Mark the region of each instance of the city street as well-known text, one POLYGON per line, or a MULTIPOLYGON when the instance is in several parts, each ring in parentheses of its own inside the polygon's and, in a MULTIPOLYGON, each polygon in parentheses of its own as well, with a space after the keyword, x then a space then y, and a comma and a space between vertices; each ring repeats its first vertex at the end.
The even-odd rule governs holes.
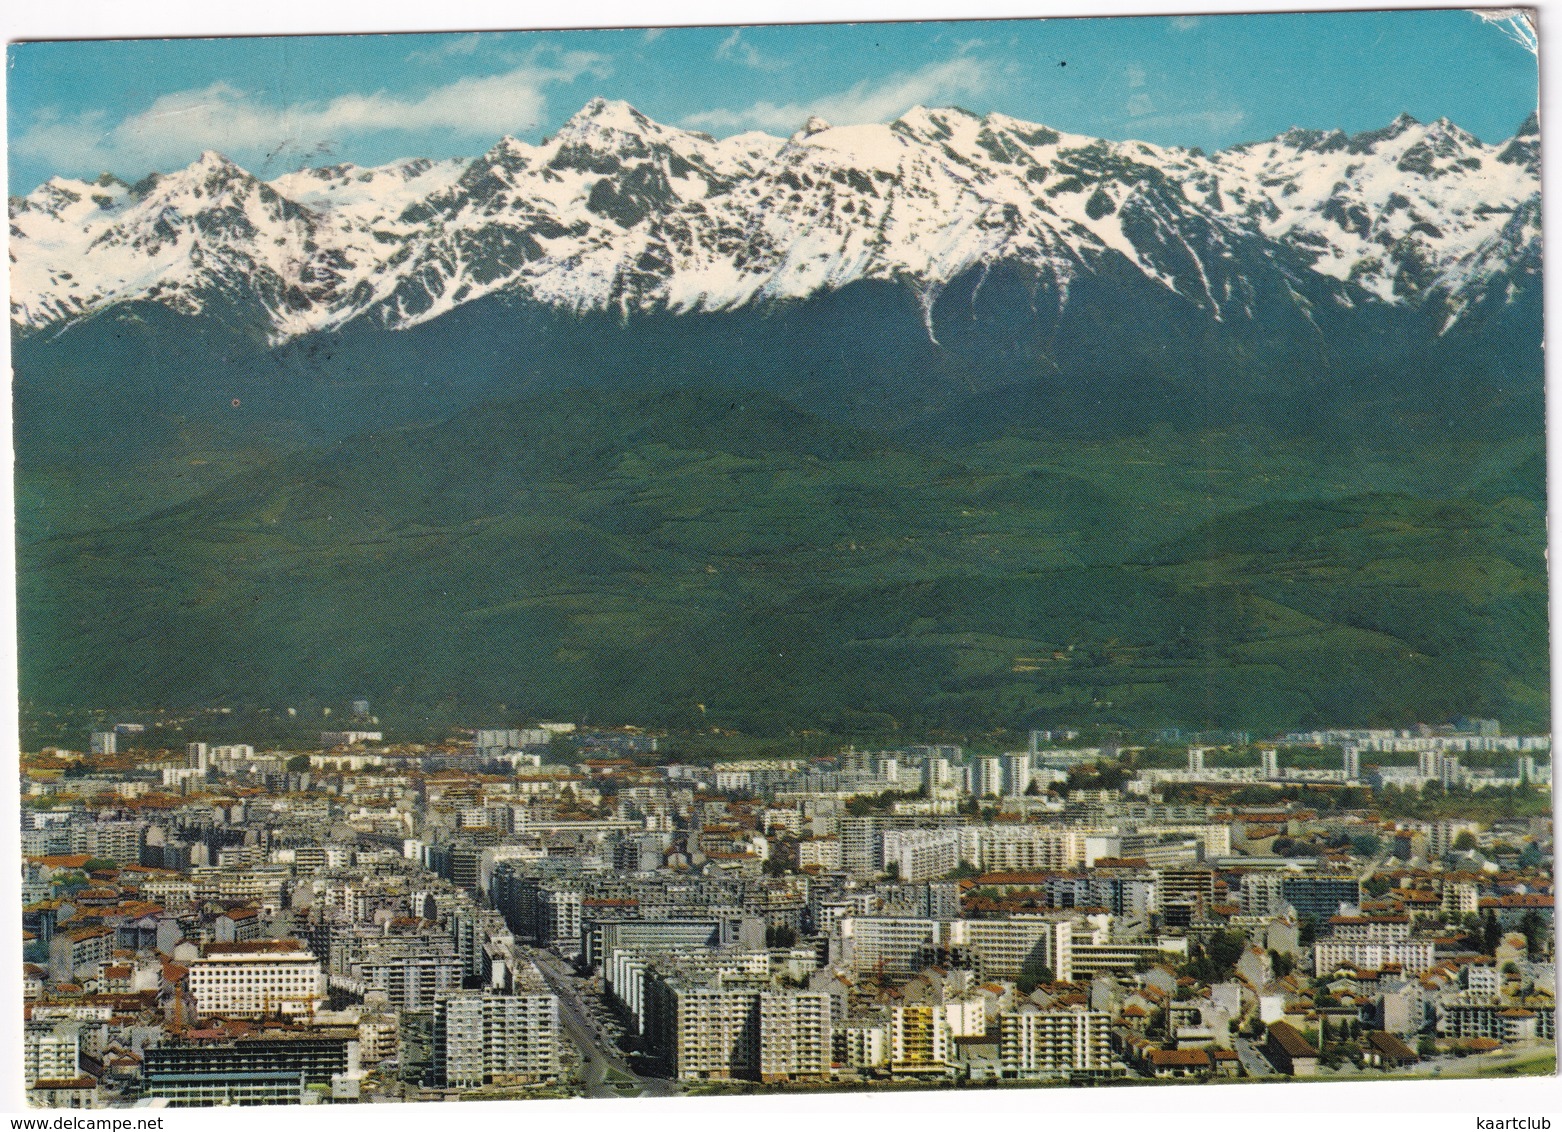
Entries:
POLYGON ((670 1096, 678 1092, 677 1082, 668 1079, 640 1076, 630 1069, 623 1054, 592 1018, 590 1011, 582 999, 568 965, 550 952, 539 950, 534 953, 539 968, 559 1000, 560 1023, 570 1040, 579 1051, 581 1059, 580 1075, 583 1094, 589 1097, 670 1096))

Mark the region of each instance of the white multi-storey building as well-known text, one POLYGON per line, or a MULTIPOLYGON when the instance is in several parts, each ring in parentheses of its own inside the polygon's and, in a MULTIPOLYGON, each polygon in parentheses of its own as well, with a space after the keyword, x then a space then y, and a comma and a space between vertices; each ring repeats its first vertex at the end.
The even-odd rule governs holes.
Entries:
POLYGON ((1435 964, 1435 944, 1430 940, 1415 940, 1363 942, 1340 942, 1330 940, 1317 942, 1314 946, 1314 974, 1323 975, 1331 973, 1344 963, 1361 970, 1379 970, 1388 964, 1398 964, 1406 975, 1417 975, 1429 969, 1435 964))
POLYGON ((1028 793, 1032 780, 1032 767, 1031 756, 1027 753, 1014 753, 1003 756, 1004 782, 1004 794, 1011 796, 1020 796, 1028 793))
POLYGON ((319 959, 292 941, 253 941, 244 943, 204 945, 201 955, 188 964, 188 985, 201 1014, 237 1017, 262 1017, 279 1013, 294 1016, 311 1014, 323 998, 323 975, 319 959))
POLYGON ((1004 793, 1003 761, 996 757, 983 757, 975 760, 973 770, 972 793, 980 797, 998 797, 1004 793))
POLYGON ((1410 938, 1410 923, 1408 915, 1374 916, 1340 915, 1331 917, 1328 924, 1330 941, 1342 943, 1404 942, 1410 938))
POLYGON ((999 1015, 1001 1075, 1015 1079, 1069 1075, 1092 1071, 1109 1072, 1113 1065, 1111 1045, 1111 1017, 1109 1013, 1075 1008, 1070 1010, 1044 1010, 1030 1009, 999 1015))
POLYGON ((1245 916, 1264 917, 1280 913, 1286 906, 1280 874, 1249 872, 1242 877, 1239 893, 1240 912, 1245 916))
POLYGON ((538 897, 541 915, 543 938, 554 943, 567 953, 580 948, 583 904, 583 894, 578 889, 544 887, 538 897))
POLYGON ((1202 843, 1203 856, 1205 860, 1228 856, 1232 853, 1231 826, 1227 824, 1206 823, 1188 824, 1158 823, 1138 823, 1134 829, 1141 836, 1159 837, 1196 838, 1202 843))
POLYGON ((944 757, 928 756, 924 762, 924 786, 929 797, 936 797, 950 792, 954 787, 954 779, 949 761, 944 757))
POLYGON ((211 865, 190 868, 188 875, 194 886, 194 898, 198 900, 226 901, 233 900, 257 903, 275 908, 285 906, 284 897, 291 887, 292 871, 287 865, 260 865, 238 868, 211 865))
POLYGON ((745 770, 721 770, 715 772, 715 789, 719 792, 733 792, 750 790, 753 785, 753 775, 751 771, 745 770))
POLYGON ((883 851, 886 871, 897 872, 901 882, 916 883, 936 879, 947 875, 959 865, 961 860, 961 840, 958 829, 940 830, 886 830, 883 834, 883 851))
POLYGON ((653 1049, 665 1061, 672 1075, 681 1080, 717 1080, 740 1079, 773 1081, 822 1076, 828 1072, 832 1061, 831 997, 824 991, 777 991, 755 983, 732 985, 720 979, 704 986, 679 979, 667 981, 657 979, 648 986, 652 1019, 647 1031, 653 1049))
POLYGON ((72 852, 88 854, 93 857, 110 859, 122 865, 136 865, 140 863, 140 855, 145 841, 147 825, 142 821, 98 821, 72 826, 70 834, 72 852))
POLYGON ((1084 863, 1086 834, 1085 828, 1038 825, 987 825, 962 827, 962 857, 984 872, 1040 872, 1076 869, 1084 863))
POLYGON ((557 1076, 560 1067, 558 1033, 558 1001, 555 995, 544 993, 501 995, 486 993, 458 993, 442 999, 435 1008, 433 1038, 435 1067, 447 1085, 471 1087, 486 1084, 532 1084, 557 1076))
POLYGON ((1480 886, 1468 882, 1444 883, 1442 891, 1442 906, 1444 911, 1461 916, 1479 913, 1480 886))
POLYGON ((1422 826, 1427 839, 1427 852, 1433 858, 1440 857, 1452 851, 1454 843, 1458 840, 1461 834, 1467 832, 1474 834, 1478 832, 1479 827, 1475 822, 1440 820, 1422 826))
POLYGON ((759 1077, 765 1082, 822 1077, 830 1071, 833 1059, 830 996, 823 992, 767 992, 759 994, 759 1077))
POLYGON ((26 1023, 23 1038, 23 1075, 26 1086, 30 1088, 40 1081, 74 1081, 80 1074, 80 1025, 73 1020, 32 1020, 26 1023))
POLYGON ((843 946, 844 960, 855 972, 910 975, 918 969, 914 958, 926 948, 939 946, 942 934, 939 922, 931 919, 863 916, 841 918, 838 926, 843 946))
POLYGON ((1501 992, 1501 975, 1494 962, 1464 964, 1460 969, 1460 982, 1465 989, 1476 994, 1496 996, 1501 992))
POLYGON ((910 974, 917 970, 919 958, 936 949, 968 948, 985 978, 1015 979, 1025 970, 1050 969, 1057 978, 1067 980, 1072 976, 1073 917, 1056 919, 1037 916, 1020 916, 1009 919, 940 921, 932 919, 861 916, 841 919, 839 926, 844 962, 857 973, 910 974))
POLYGON ((839 870, 842 866, 842 848, 840 839, 836 837, 821 837, 801 840, 798 845, 799 868, 806 869, 812 867, 827 871, 839 870))
POLYGON ((840 1032, 841 1058, 844 1064, 854 1069, 867 1069, 880 1068, 888 1063, 890 1054, 890 1029, 886 1020, 854 1019, 847 1022, 840 1032))
POLYGON ((968 947, 979 965, 983 977, 1012 980, 1027 972, 1033 973, 1043 967, 1051 970, 1056 979, 1070 980, 1072 975, 1073 922, 1070 918, 1050 919, 1034 916, 1023 916, 1005 920, 963 920, 951 922, 949 926, 949 945, 968 947))
MULTIPOLYGON (((603 977, 608 989, 627 1014, 634 1032, 643 1032, 648 999, 648 985, 659 973, 652 968, 667 956, 656 957, 639 948, 615 947, 603 959, 603 977)), ((678 975, 695 981, 734 980, 763 980, 770 972, 770 959, 768 950, 727 947, 706 949, 679 948, 672 966, 678 975)))

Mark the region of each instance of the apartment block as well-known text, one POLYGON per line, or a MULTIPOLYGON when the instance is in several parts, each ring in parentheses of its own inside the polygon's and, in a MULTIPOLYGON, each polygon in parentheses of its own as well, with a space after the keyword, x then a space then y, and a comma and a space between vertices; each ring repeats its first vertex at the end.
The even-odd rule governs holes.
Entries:
POLYGON ((927 1073, 942 1074, 948 1072, 951 1033, 941 1011, 932 1004, 896 1006, 892 1009, 889 1028, 890 1068, 895 1073, 927 1073))
POLYGON ((200 956, 189 963, 188 986, 202 1015, 257 1018, 277 1014, 296 1016, 311 1014, 323 997, 324 985, 320 960, 294 941, 258 941, 242 943, 205 945, 200 956))
POLYGON ((679 979, 655 978, 648 985, 647 1039, 652 1052, 662 1060, 669 1075, 682 1080, 782 1080, 823 1075, 829 1070, 831 1045, 831 1005, 826 992, 779 991, 754 983, 732 984, 720 979, 704 986, 679 979))
POLYGON ((446 1086, 477 1086, 485 1084, 530 1084, 556 1077, 560 1067, 558 1000, 554 995, 543 993, 512 995, 467 993, 444 996, 434 1009, 433 1044, 436 1073, 446 1086))
POLYGON ((915 883, 928 881, 947 875, 959 865, 961 860, 961 843, 959 834, 955 829, 942 830, 888 830, 883 833, 883 857, 885 869, 897 874, 902 882, 915 883))
POLYGON ((1109 1013, 1082 1009, 1060 1010, 1029 1010, 1001 1014, 999 1019, 1001 1072, 1005 1078, 1014 1079, 1082 1075, 1109 1075, 1113 1068, 1111 1041, 1111 1017, 1109 1013))
POLYGON ((143 1073, 151 1096, 163 1095, 157 1090, 164 1080, 182 1082, 205 1076, 237 1077, 252 1073, 284 1076, 290 1079, 302 1078, 306 1085, 329 1085, 334 1078, 358 1073, 362 1064, 355 1028, 334 1028, 324 1029, 263 1030, 254 1035, 232 1040, 172 1040, 145 1051, 143 1073))
POLYGON ((759 1076, 762 1082, 779 1082, 802 1078, 819 1078, 829 1073, 832 1063, 831 1000, 827 993, 766 992, 759 996, 760 1023, 759 1076))
POLYGON ((463 978, 462 963, 452 950, 444 953, 373 954, 354 964, 353 970, 365 990, 377 990, 384 993, 388 1002, 397 1010, 411 1010, 430 1007, 440 995, 461 989, 463 978))
POLYGON ((1344 963, 1362 970, 1378 970, 1388 964, 1398 964, 1405 974, 1419 974, 1431 968, 1435 962, 1435 944, 1430 940, 1416 940, 1361 942, 1340 942, 1332 940, 1320 940, 1314 946, 1314 969, 1316 974, 1328 974, 1344 963))
POLYGON ((72 1021, 39 1020, 27 1022, 24 1029, 22 1053, 24 1083, 30 1088, 39 1081, 74 1081, 80 1073, 80 1024, 72 1021))
POLYGON ((1002 826, 967 826, 962 832, 966 842, 963 853, 972 864, 986 872, 1037 872, 1078 869, 1084 862, 1086 835, 1082 829, 1034 825, 1002 826))

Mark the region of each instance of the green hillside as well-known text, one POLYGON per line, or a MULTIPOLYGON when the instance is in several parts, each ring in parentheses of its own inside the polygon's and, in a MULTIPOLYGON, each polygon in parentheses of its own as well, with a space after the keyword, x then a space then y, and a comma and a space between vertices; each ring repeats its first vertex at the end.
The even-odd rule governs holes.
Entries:
POLYGON ((754 731, 1023 726, 1029 721, 1272 728, 1319 723, 1398 723, 1476 713, 1523 728, 1548 726, 1543 456, 1539 439, 1323 447, 1266 432, 1158 432, 1081 444, 1016 431, 966 446, 907 440, 823 420, 760 394, 691 390, 562 392, 466 411, 437 426, 361 435, 309 456, 289 456, 147 520, 23 545, 19 560, 23 699, 39 705, 274 704, 366 694, 377 704, 507 706, 515 713, 754 731))

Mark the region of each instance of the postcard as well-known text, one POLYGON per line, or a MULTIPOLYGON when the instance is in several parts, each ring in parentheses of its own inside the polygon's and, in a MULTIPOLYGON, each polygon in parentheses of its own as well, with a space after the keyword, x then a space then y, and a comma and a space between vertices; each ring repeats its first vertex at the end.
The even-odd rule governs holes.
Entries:
POLYGON ((62 1109, 1173 1086, 1551 1076, 1556 1047, 1538 43, 1531 11, 1385 11, 15 42, 7 50, 21 808, 22 1072, 29 1104, 62 1109))

